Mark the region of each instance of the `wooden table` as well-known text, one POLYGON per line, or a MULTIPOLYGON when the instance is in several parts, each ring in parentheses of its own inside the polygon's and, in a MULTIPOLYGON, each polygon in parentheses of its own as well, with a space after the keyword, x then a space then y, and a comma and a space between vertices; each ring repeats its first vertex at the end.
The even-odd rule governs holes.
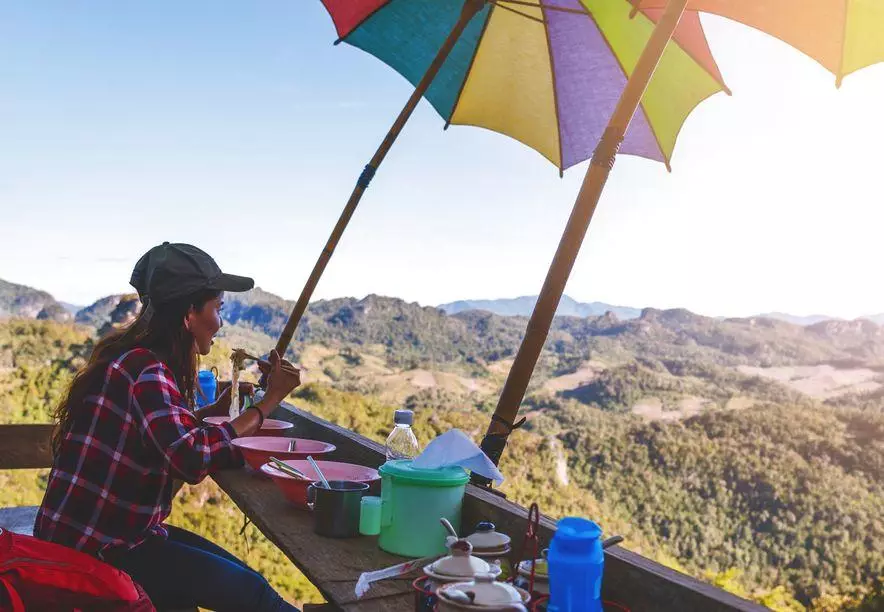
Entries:
POLYGON ((285 499, 274 483, 246 468, 238 470, 228 470, 212 475, 215 481, 267 538, 285 554, 321 592, 328 602, 343 610, 365 612, 411 612, 414 608, 414 598, 411 583, 417 575, 413 575, 406 579, 392 579, 376 582, 362 599, 356 600, 354 589, 361 572, 385 568, 407 560, 382 551, 377 547, 377 538, 363 536, 345 539, 326 538, 313 533, 313 518, 310 512, 298 509, 285 499))

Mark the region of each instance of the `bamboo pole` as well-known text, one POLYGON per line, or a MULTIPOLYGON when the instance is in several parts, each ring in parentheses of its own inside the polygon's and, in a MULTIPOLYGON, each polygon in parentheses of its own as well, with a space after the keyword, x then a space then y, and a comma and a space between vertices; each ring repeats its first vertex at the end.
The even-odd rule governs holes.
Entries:
MULTIPOLYGON (((522 424, 515 421, 529 382, 547 337, 556 311, 572 268, 628 127, 663 54, 679 23, 689 0, 670 0, 629 78, 607 127, 594 153, 576 201, 528 324, 525 336, 509 373, 494 414, 481 445, 484 452, 498 465, 511 430, 522 424)), ((473 473, 473 483, 488 486, 491 481, 473 473)))
POLYGON ((472 18, 483 8, 487 0, 465 0, 460 16, 422 78, 375 153, 363 171, 323 250, 320 255, 293 309, 276 346, 277 351, 282 357, 290 344, 296 328, 304 314, 314 291, 336 247, 354 212, 376 171, 395 142, 400 133, 472 18))

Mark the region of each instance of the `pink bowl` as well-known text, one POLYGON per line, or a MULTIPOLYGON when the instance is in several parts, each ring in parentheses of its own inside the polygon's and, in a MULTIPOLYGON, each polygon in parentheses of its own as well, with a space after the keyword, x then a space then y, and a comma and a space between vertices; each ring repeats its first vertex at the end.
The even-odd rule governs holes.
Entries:
POLYGON ((269 436, 239 437, 231 442, 241 450, 247 463, 256 470, 260 470, 262 465, 269 462, 271 456, 282 460, 291 459, 304 459, 308 456, 317 456, 329 453, 336 449, 335 445, 324 442, 306 439, 269 436), (295 440, 295 451, 288 451, 291 440, 295 440))
MULTIPOLYGON (((285 463, 305 474, 310 480, 302 480, 286 474, 277 469, 270 463, 262 465, 260 471, 270 477, 277 485, 287 499, 300 508, 307 508, 307 488, 310 483, 319 481, 318 475, 307 460, 284 460, 285 463)), ((375 469, 355 464, 327 461, 316 461, 327 480, 339 480, 361 482, 372 485, 380 482, 380 475, 375 469)))
MULTIPOLYGON (((264 419, 263 425, 259 432, 262 436, 284 436, 286 431, 294 427, 293 423, 285 421, 272 419, 264 419)), ((229 416, 213 416, 202 419, 207 424, 218 425, 231 420, 229 416)))

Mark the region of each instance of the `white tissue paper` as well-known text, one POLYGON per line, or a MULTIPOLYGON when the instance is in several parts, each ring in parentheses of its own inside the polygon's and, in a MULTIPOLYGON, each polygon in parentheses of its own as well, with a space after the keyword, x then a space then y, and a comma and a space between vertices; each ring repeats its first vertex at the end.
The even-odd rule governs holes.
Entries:
POLYGON ((421 469, 434 469, 449 466, 459 466, 492 480, 499 486, 504 480, 504 476, 487 456, 468 436, 458 429, 453 429, 435 438, 413 462, 413 467, 421 469))

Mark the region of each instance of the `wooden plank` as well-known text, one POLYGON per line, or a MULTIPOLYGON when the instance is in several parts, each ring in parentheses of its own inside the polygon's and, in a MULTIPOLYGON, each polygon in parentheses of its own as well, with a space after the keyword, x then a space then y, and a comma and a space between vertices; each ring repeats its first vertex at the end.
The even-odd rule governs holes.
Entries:
POLYGON ((324 420, 307 412, 285 403, 272 414, 273 418, 285 420, 293 423, 294 427, 289 431, 291 436, 322 440, 333 444, 337 447, 335 452, 329 456, 332 460, 350 462, 375 468, 383 464, 385 460, 385 453, 384 446, 347 429, 324 420))
POLYGON ((15 533, 25 535, 33 535, 34 527, 38 510, 38 506, 24 506, 20 507, 0 508, 0 528, 15 533))
POLYGON ((342 610, 366 612, 403 612, 413 610, 413 597, 410 584, 414 576, 407 580, 389 580, 376 583, 362 600, 356 600, 354 589, 357 579, 363 571, 380 569, 400 563, 405 559, 380 551, 374 537, 361 537, 345 539, 334 539, 322 537, 313 533, 313 518, 311 513, 294 507, 282 495, 273 482, 248 469, 221 471, 212 477, 263 534, 289 558, 319 590, 326 600, 342 610))
MULTIPOLYGON (((671 569, 619 546, 606 550, 605 563, 604 598, 622 603, 634 611, 649 610, 688 612, 695 610, 699 612, 761 612, 766 608, 671 569)), ((375 467, 381 465, 385 459, 383 446, 351 431, 328 422, 290 405, 286 405, 273 416, 294 422, 295 436, 318 439, 334 443, 337 447, 335 454, 338 460, 349 461, 375 467)), ((469 484, 464 501, 462 523, 465 528, 471 528, 482 520, 490 520, 501 531, 510 535, 516 546, 520 546, 527 526, 527 510, 487 490, 469 484)), ((540 526, 541 547, 547 546, 555 531, 555 522, 543 515, 540 526)))
POLYGON ((52 466, 52 456, 50 446, 50 441, 53 425, 49 424, 0 425, 0 470, 9 469, 23 469, 48 468, 52 466))

